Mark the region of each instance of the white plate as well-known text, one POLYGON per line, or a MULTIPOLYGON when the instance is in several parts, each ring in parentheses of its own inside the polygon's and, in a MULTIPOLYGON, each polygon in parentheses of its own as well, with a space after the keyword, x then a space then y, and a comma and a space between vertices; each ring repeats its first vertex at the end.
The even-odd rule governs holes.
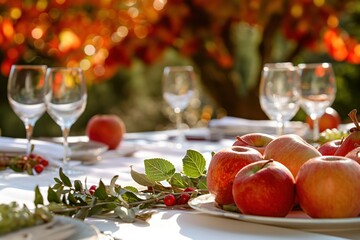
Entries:
MULTIPOLYGON (((227 116, 220 119, 212 119, 209 123, 209 128, 214 131, 222 132, 225 136, 230 137, 235 137, 235 136, 253 132, 260 132, 269 134, 273 135, 276 134, 277 125, 275 121, 265 120, 253 120, 241 118, 227 116)), ((292 133, 297 134, 301 136, 305 136, 308 130, 308 125, 300 121, 290 121, 286 123, 285 129, 285 133, 292 133)))
POLYGON ((90 141, 86 142, 82 142, 70 143, 69 146, 71 150, 71 159, 74 160, 78 160, 83 161, 88 157, 95 157, 100 155, 108 150, 108 146, 102 143, 93 141, 90 141))
POLYGON ((9 240, 42 239, 70 240, 97 240, 99 237, 99 230, 94 226, 84 222, 80 220, 62 216, 55 216, 53 220, 49 223, 27 228, 21 229, 17 231, 1 236, 0 240, 6 239, 9 240))
POLYGON ((279 217, 267 217, 248 215, 232 212, 226 211, 216 207, 214 200, 214 196, 210 194, 205 194, 207 195, 202 195, 189 201, 189 205, 194 209, 207 214, 224 217, 235 219, 243 221, 277 226, 315 232, 332 232, 341 231, 360 230, 360 217, 354 218, 326 219, 315 219, 311 218, 302 211, 292 211, 288 216, 283 218, 279 217))

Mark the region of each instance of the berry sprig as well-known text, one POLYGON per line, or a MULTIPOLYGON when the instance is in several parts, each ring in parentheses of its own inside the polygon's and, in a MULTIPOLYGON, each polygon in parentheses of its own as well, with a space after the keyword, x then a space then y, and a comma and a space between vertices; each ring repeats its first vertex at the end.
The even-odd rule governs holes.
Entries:
POLYGON ((40 174, 49 164, 48 160, 40 156, 33 153, 29 154, 31 155, 20 155, 12 156, 14 155, 1 154, 0 157, 0 170, 5 170, 5 169, 9 168, 16 172, 25 172, 29 174, 29 175, 40 174))
MULTIPOLYGON (((55 178, 55 184, 48 188, 47 200, 50 202, 46 207, 55 214, 71 216, 81 219, 88 217, 97 217, 132 222, 136 219, 147 219, 153 213, 148 209, 163 208, 178 208, 180 209, 189 208, 188 203, 189 199, 208 193, 206 182, 206 162, 203 156, 199 152, 192 150, 188 150, 185 156, 182 160, 183 164, 182 172, 176 172, 174 165, 170 162, 164 159, 156 158, 144 160, 145 173, 140 173, 131 168, 131 175, 133 179, 137 184, 142 186, 140 190, 130 185, 123 187, 115 183, 119 176, 114 176, 111 180, 109 185, 105 185, 101 179, 98 184, 87 187, 87 182, 82 183, 80 180, 71 181, 63 172, 61 167, 59 171, 59 178, 55 178)), ((43 198, 37 186, 35 190, 35 200, 34 202, 36 206, 43 205, 43 198)))

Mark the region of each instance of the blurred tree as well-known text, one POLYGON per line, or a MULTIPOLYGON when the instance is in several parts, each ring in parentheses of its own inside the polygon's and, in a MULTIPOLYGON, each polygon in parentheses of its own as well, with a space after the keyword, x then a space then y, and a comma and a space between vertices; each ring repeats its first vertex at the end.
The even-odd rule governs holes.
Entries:
POLYGON ((213 99, 219 108, 225 109, 228 115, 252 118, 264 118, 258 102, 258 87, 260 68, 265 62, 286 61, 316 61, 316 58, 305 58, 313 53, 324 53, 329 61, 360 63, 360 55, 359 34, 351 23, 359 23, 358 18, 350 19, 350 15, 357 16, 360 4, 354 0, 275 0, 271 1, 263 0, 173 0, 169 1, 163 0, 53 0, 0 0, 0 47, 1 72, 6 77, 12 63, 44 63, 48 65, 79 66, 84 69, 90 85, 112 78, 121 69, 129 69, 136 59, 150 65, 162 60, 164 51, 171 48, 191 60, 198 70, 203 86, 213 99))

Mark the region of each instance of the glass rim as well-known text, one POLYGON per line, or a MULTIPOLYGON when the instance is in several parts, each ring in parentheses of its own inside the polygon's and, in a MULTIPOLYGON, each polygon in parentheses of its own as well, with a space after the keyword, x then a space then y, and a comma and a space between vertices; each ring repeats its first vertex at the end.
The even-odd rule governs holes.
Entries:
POLYGON ((324 62, 320 63, 301 63, 296 66, 300 69, 309 68, 315 68, 320 66, 325 68, 329 68, 332 67, 332 64, 328 62, 324 62))
POLYGON ((54 71, 58 70, 65 71, 75 71, 73 70, 79 71, 83 71, 83 69, 79 67, 49 67, 48 66, 47 71, 54 71))
POLYGON ((182 65, 178 66, 166 66, 164 67, 164 71, 169 71, 170 69, 173 70, 178 71, 182 70, 193 71, 193 66, 189 65, 180 66, 182 65))
POLYGON ((22 68, 29 69, 42 68, 46 68, 47 70, 48 66, 47 65, 41 64, 37 65, 39 64, 30 65, 32 64, 26 65, 28 64, 14 64, 10 66, 12 67, 10 68, 22 68))
POLYGON ((273 63, 264 63, 263 67, 263 71, 282 71, 286 70, 291 71, 296 71, 297 69, 297 67, 291 62, 275 62, 273 63))

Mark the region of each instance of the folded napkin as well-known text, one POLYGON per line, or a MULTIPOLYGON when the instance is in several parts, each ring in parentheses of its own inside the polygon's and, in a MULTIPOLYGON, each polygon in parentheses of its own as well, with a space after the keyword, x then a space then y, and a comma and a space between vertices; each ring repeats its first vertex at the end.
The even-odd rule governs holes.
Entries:
MULTIPOLYGON (((265 120, 251 120, 242 118, 232 117, 227 116, 220 119, 214 119, 210 121, 208 126, 211 130, 216 131, 220 131, 226 136, 231 137, 248 133, 255 132, 260 132, 270 134, 276 134, 277 123, 275 121, 265 120)), ((285 133, 294 133, 299 135, 304 136, 308 130, 308 125, 300 121, 290 121, 285 123, 285 133)))

